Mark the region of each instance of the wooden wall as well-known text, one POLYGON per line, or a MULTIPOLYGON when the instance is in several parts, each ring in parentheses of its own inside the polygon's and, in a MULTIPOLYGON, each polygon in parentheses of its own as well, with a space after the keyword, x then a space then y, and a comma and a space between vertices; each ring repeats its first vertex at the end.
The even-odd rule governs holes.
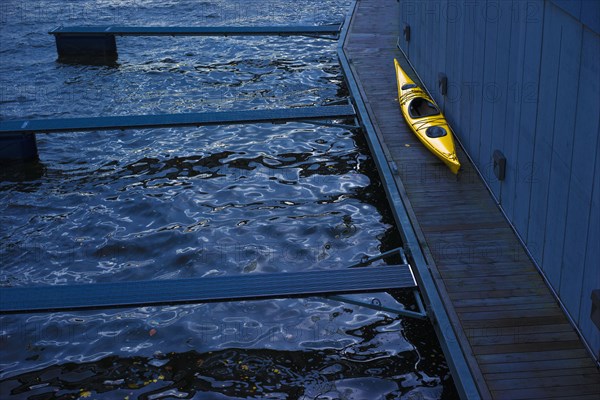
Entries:
POLYGON ((486 180, 500 206, 506 214, 598 358, 600 353, 600 332, 590 319, 592 290, 600 287, 600 2, 581 0, 400 0, 400 32, 408 24, 411 30, 410 41, 400 38, 400 44, 435 99, 442 107, 457 136, 486 180), (500 181, 493 174, 492 153, 499 149, 507 158, 506 180, 500 181), (442 97, 437 84, 440 71, 448 76, 448 94, 442 97))

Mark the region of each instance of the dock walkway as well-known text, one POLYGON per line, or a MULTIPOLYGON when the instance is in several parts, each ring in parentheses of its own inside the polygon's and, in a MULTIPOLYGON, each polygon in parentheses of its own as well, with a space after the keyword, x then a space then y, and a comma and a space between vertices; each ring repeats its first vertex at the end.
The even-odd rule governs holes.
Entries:
POLYGON ((397 58, 407 65, 396 45, 400 31, 398 3, 393 1, 358 1, 348 31, 344 49, 371 120, 383 146, 387 159, 395 172, 396 183, 406 205, 422 249, 481 397, 485 399, 600 399, 600 374, 594 362, 541 276, 530 260, 514 232, 461 148, 457 151, 464 168, 458 181, 442 163, 424 148, 402 119, 398 103, 393 59, 397 58))

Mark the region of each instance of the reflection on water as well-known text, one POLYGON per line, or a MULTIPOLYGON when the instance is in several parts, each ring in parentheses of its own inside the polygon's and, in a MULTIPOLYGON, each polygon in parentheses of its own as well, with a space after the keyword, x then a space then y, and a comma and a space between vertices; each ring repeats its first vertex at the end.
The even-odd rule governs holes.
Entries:
MULTIPOLYGON (((368 316, 350 308, 342 307, 331 313, 326 320, 319 320, 327 314, 316 312, 311 315, 313 326, 307 327, 306 322, 295 326, 277 325, 267 327, 250 318, 230 318, 225 325, 194 324, 196 339, 222 335, 238 341, 238 346, 227 345, 221 350, 206 351, 190 350, 175 352, 155 351, 150 357, 138 356, 97 355, 93 361, 81 360, 50 365, 32 372, 23 373, 0 380, 0 396, 27 395, 29 399, 56 398, 66 399, 87 397, 98 398, 129 398, 151 399, 166 398, 201 398, 356 399, 397 399, 431 399, 455 395, 451 382, 443 373, 447 368, 436 346, 420 347, 407 344, 404 330, 424 328, 419 323, 403 322, 385 315, 368 316), (299 338, 306 339, 303 350, 285 350, 268 348, 282 346, 282 342, 296 342, 299 338), (242 348, 244 341, 258 339, 264 343, 256 348, 242 348)), ((160 327, 145 330, 146 341, 160 341, 167 331, 160 327)), ((31 358, 41 357, 45 349, 39 346, 27 349, 31 358)), ((316 301, 305 303, 311 308, 316 301)))
MULTIPOLYGON (((292 123, 235 126, 97 132, 37 136, 41 162, 15 166, 0 165, 0 287, 56 285, 343 268, 402 245, 362 131, 292 123)), ((310 298, 26 315, 0 316, 0 399, 137 398, 426 399, 457 398, 430 324, 325 299, 310 298)), ((36 3, 4 0, 0 6, 0 119, 51 118, 238 110, 325 105, 349 97, 336 56, 336 42, 313 38, 284 37, 270 38, 118 38, 119 61, 110 66, 57 63, 54 40, 46 32, 60 25, 272 25, 340 23, 349 6, 346 0, 210 1, 41 0, 36 3)), ((400 292, 354 295, 358 299, 394 308, 410 307, 410 297, 400 292)))
POLYGON ((112 281, 120 279, 137 280, 258 272, 291 271, 344 267, 361 259, 398 246, 398 238, 371 157, 362 150, 366 147, 361 131, 351 132, 341 128, 314 127, 296 123, 284 125, 262 125, 238 127, 210 127, 199 129, 157 130, 151 135, 136 131, 132 133, 100 133, 66 137, 60 142, 63 147, 76 147, 83 139, 87 143, 82 160, 79 154, 59 152, 54 160, 47 154, 37 168, 39 179, 16 179, 11 170, 1 171, 0 193, 6 201, 0 205, 3 215, 0 285, 58 284, 112 281))
POLYGON ((70 363, 48 367, 42 370, 17 376, 3 382, 13 395, 32 394, 48 394, 64 398, 93 397, 97 393, 123 398, 134 395, 139 399, 176 398, 190 398, 200 392, 219 393, 236 398, 302 398, 339 399, 347 393, 359 394, 356 389, 349 389, 347 385, 359 386, 363 393, 376 398, 383 394, 398 396, 411 391, 410 381, 424 383, 425 390, 430 385, 435 388, 438 382, 421 374, 405 372, 414 366, 414 354, 409 354, 369 360, 341 356, 336 350, 298 351, 241 350, 231 349, 226 351, 202 353, 190 352, 161 355, 151 359, 140 357, 124 358, 113 356, 91 363, 70 363), (387 380, 392 378, 408 387, 399 388, 387 380))

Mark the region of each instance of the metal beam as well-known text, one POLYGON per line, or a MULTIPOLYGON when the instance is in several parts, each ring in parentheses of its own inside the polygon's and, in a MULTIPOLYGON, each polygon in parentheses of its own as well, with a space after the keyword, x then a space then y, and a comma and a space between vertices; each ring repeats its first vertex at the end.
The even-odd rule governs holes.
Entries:
POLYGON ((85 26, 59 27, 52 30, 48 33, 57 36, 104 36, 108 35, 125 36, 255 36, 278 35, 286 36, 295 35, 339 35, 341 24, 332 24, 331 25, 313 26, 233 26, 211 27, 160 27, 138 26, 85 26))
POLYGON ((251 274, 243 275, 170 280, 160 280, 56 286, 0 288, 0 313, 15 313, 48 312, 62 310, 71 310, 181 304, 205 302, 260 299, 286 297, 305 297, 318 295, 378 291, 389 289, 417 287, 409 265, 385 266, 288 273, 251 274))
MULTIPOLYGON (((376 303, 366 303, 368 302, 352 299, 344 296, 336 295, 327 296, 328 299, 345 303, 367 308, 379 311, 389 312, 400 316, 424 320, 429 319, 425 309, 420 308, 418 312, 387 307, 381 305, 376 303)), ((414 295, 418 298, 419 294, 415 290, 414 295)), ((417 304, 421 307, 420 303, 417 304)))
POLYGON ((355 118, 354 108, 350 105, 337 105, 335 106, 311 107, 284 109, 255 110, 219 112, 125 116, 78 118, 35 120, 0 121, 0 134, 31 133, 48 133, 134 129, 165 127, 241 124, 256 123, 281 123, 297 121, 330 120, 334 119, 355 118))

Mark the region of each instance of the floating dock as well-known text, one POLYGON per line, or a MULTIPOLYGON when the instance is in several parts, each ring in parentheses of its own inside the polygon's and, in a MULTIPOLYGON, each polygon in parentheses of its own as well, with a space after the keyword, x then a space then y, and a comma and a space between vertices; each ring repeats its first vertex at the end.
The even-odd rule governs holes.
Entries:
POLYGON ((0 138, 3 135, 49 133, 80 132, 114 130, 204 126, 261 123, 312 122, 322 120, 354 118, 356 113, 351 105, 334 105, 330 106, 320 106, 279 109, 228 111, 193 113, 141 115, 53 119, 0 121, 0 138))
POLYGON ((54 35, 59 59, 66 60, 70 59, 79 60, 86 57, 101 58, 108 62, 116 60, 118 55, 116 36, 305 36, 337 39, 341 26, 337 24, 318 26, 260 26, 208 27, 159 27, 137 26, 88 26, 58 27, 48 33, 54 35))
POLYGON ((35 135, 41 133, 52 134, 57 133, 156 128, 167 127, 190 127, 258 123, 275 123, 302 122, 319 125, 354 126, 336 122, 322 122, 331 120, 352 119, 356 117, 354 109, 351 104, 341 105, 304 107, 281 109, 253 110, 194 113, 165 114, 72 118, 56 119, 0 121, 0 161, 29 161, 38 159, 38 153, 35 135))
POLYGON ((399 36, 403 36, 398 18, 400 5, 396 2, 357 1, 348 30, 344 34, 343 52, 366 109, 368 119, 380 141, 389 169, 393 171, 393 185, 385 181, 392 206, 395 197, 400 196, 410 221, 399 221, 405 231, 415 230, 419 248, 411 251, 423 254, 427 265, 415 270, 428 276, 418 276, 416 280, 433 279, 436 293, 424 293, 425 297, 440 297, 443 309, 436 308, 436 304, 428 304, 432 312, 450 318, 452 332, 436 329, 453 374, 456 385, 463 398, 504 399, 600 399, 600 374, 595 363, 500 210, 472 164, 459 146, 458 155, 464 166, 459 180, 422 145, 403 120, 399 107, 393 58, 401 59, 407 71, 410 67, 396 45, 399 36), (469 368, 462 369, 452 352, 459 348, 469 368), (457 343, 447 342, 455 336, 457 343))
POLYGON ((21 313, 83 310, 90 309, 169 305, 208 302, 252 300, 273 298, 292 297, 327 296, 357 292, 361 293, 402 288, 416 288, 416 282, 408 264, 381 267, 371 267, 336 269, 312 272, 253 274, 213 277, 88 284, 82 285, 56 285, 50 286, 3 288, 0 292, 0 313, 21 313))

